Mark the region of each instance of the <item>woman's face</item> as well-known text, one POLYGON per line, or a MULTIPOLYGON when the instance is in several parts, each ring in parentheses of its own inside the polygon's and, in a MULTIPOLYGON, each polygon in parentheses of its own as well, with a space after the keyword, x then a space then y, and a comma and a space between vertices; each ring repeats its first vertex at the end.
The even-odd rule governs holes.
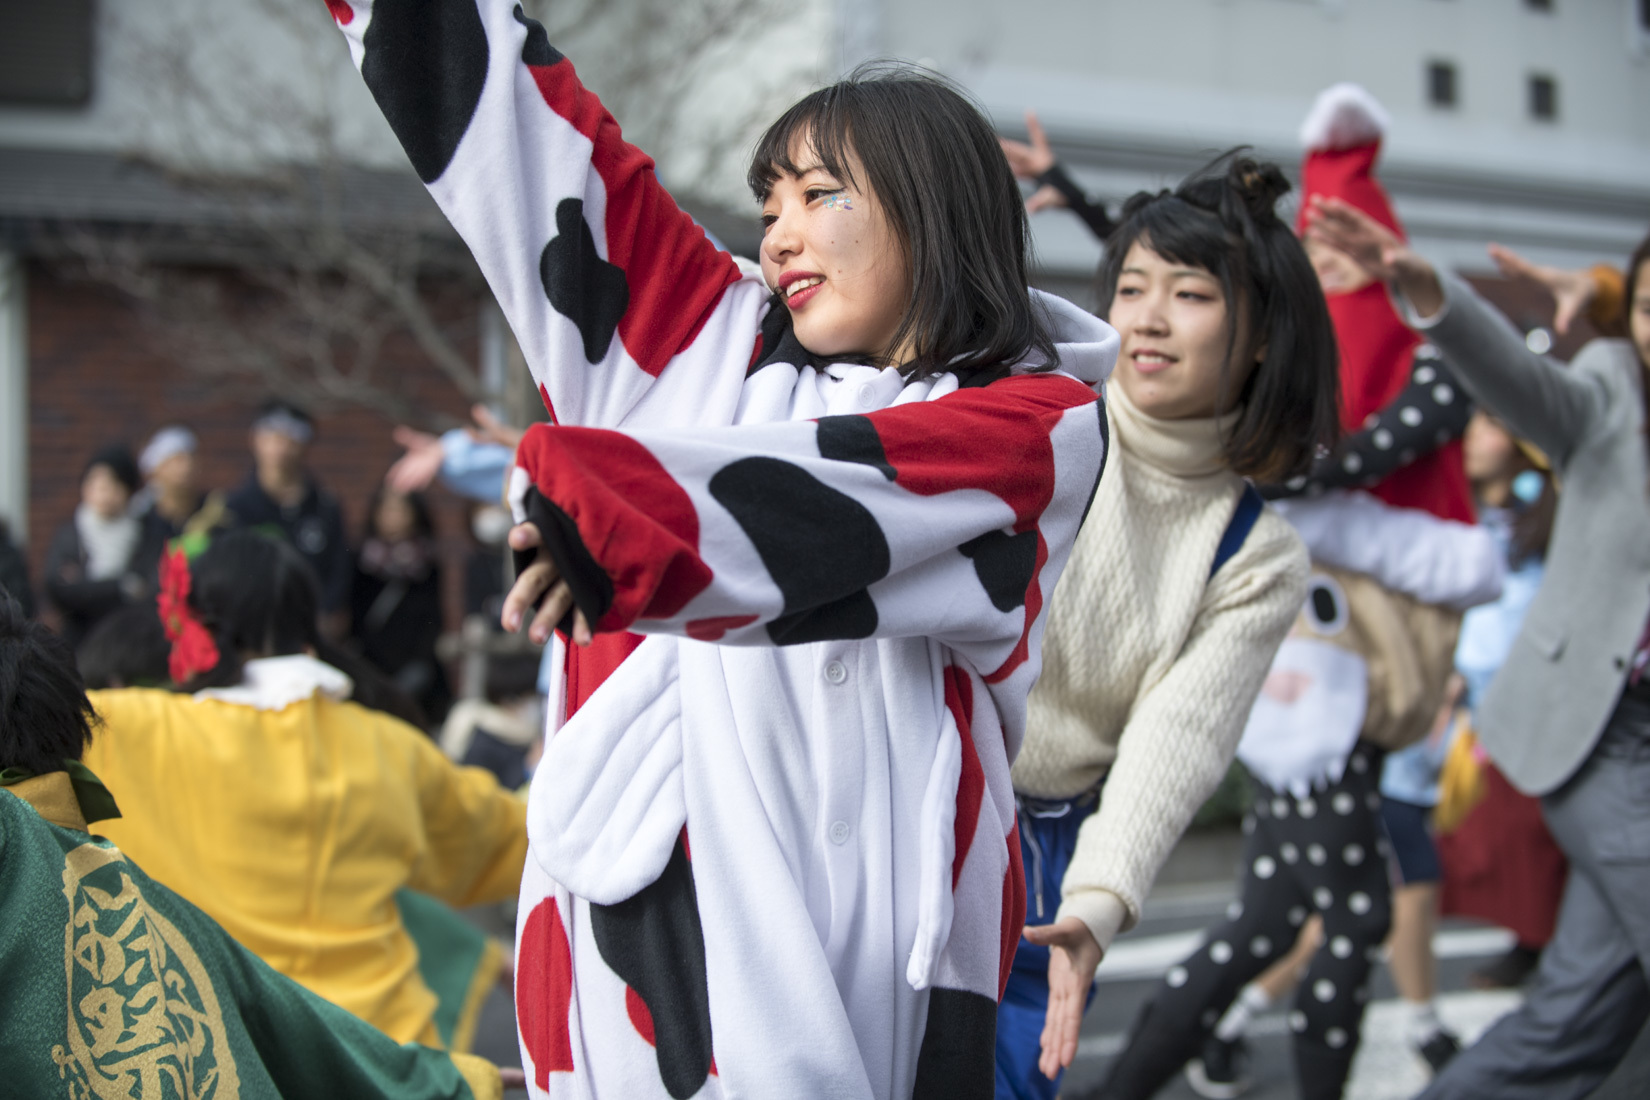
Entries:
POLYGON ((378 537, 388 542, 402 541, 413 537, 416 526, 416 515, 411 503, 404 495, 387 491, 379 503, 373 520, 378 537))
MULTIPOLYGON (((1210 417, 1227 410, 1217 409, 1221 374, 1231 342, 1228 330, 1228 307, 1220 281, 1206 269, 1171 262, 1136 240, 1125 257, 1110 309, 1110 322, 1121 336, 1122 346, 1114 377, 1134 406, 1152 417, 1168 420, 1210 417)), ((1233 400, 1241 392, 1255 361, 1265 353, 1264 349, 1234 365, 1227 384, 1233 400)), ((1240 323, 1234 347, 1242 349, 1248 341, 1245 324, 1240 323)))
MULTIPOLYGON (((827 173, 809 145, 799 139, 789 156, 802 170, 797 176, 780 174, 763 205, 764 236, 760 254, 764 279, 782 296, 791 312, 796 337, 807 350, 821 357, 852 354, 887 358, 896 366, 910 357, 908 349, 895 349, 890 346, 910 303, 911 285, 904 250, 875 196, 827 173)), ((866 179, 861 165, 852 164, 857 179, 866 179)))
POLYGON ((1637 273, 1634 300, 1628 303, 1629 325, 1630 335, 1642 365, 1650 370, 1650 261, 1646 261, 1640 265, 1637 273))
POLYGON ((88 470, 82 482, 82 502, 103 519, 111 520, 119 517, 128 507, 131 495, 125 484, 106 466, 99 464, 88 470))
POLYGON ((1479 410, 1471 418, 1463 436, 1463 463, 1468 480, 1476 485, 1509 477, 1516 472, 1515 463, 1519 453, 1512 437, 1498 421, 1479 410))

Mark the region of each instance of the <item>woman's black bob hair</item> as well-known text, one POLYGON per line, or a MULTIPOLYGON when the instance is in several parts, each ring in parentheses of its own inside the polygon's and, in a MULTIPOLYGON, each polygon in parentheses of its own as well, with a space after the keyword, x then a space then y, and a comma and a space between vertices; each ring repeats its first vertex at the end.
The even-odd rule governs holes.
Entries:
POLYGON ((1320 284, 1299 240, 1275 212, 1275 203, 1291 186, 1276 165, 1255 161, 1238 148, 1223 155, 1170 191, 1136 194, 1123 207, 1121 222, 1106 242, 1097 284, 1102 316, 1108 316, 1127 254, 1136 242, 1171 262, 1206 269, 1220 281, 1228 307, 1229 356, 1221 375, 1217 409, 1242 408, 1224 443, 1227 462, 1236 473, 1266 484, 1307 473, 1318 450, 1332 445, 1338 436, 1339 374, 1336 338, 1320 284), (1232 363, 1249 359, 1265 348, 1233 403, 1229 379, 1232 363), (1246 337, 1246 347, 1236 346, 1241 335, 1246 337))
POLYGON ((935 73, 895 63, 875 62, 860 66, 844 80, 814 92, 791 107, 767 131, 756 146, 746 180, 760 203, 781 176, 801 174, 794 156, 813 157, 832 177, 875 196, 903 248, 912 299, 888 349, 861 349, 875 358, 910 343, 915 353, 901 370, 918 378, 947 370, 963 375, 1028 360, 1050 370, 1059 362, 1051 334, 1028 292, 1029 232, 1024 202, 991 125, 961 90, 935 73))

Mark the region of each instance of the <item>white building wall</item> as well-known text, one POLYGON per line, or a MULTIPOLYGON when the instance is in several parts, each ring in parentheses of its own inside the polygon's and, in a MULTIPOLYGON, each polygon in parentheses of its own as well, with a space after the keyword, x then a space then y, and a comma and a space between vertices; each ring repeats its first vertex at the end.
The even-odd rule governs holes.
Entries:
MULTIPOLYGON (((974 0, 881 0, 879 51, 926 61, 966 83, 1007 131, 1020 129, 1023 109, 1038 110, 1061 152, 1085 183, 1111 198, 1171 183, 1207 153, 1246 143, 1294 171, 1300 157, 1295 133, 1316 92, 1340 79, 1361 82, 1388 106, 1395 119, 1383 160, 1382 174, 1419 247, 1453 266, 1483 269, 1483 245, 1494 238, 1550 262, 1573 264, 1625 256, 1650 225, 1650 69, 1646 37, 1634 31, 1634 0, 1555 0, 1552 14, 1535 11, 1519 0, 1027 0, 1011 4, 974 0), (1426 103, 1425 65, 1436 58, 1457 68, 1459 106, 1443 111, 1426 103), (1532 73, 1550 74, 1559 84, 1559 118, 1547 123, 1528 118, 1526 81, 1532 73)), ((1050 214, 1034 219, 1042 262, 1059 274, 1091 270, 1099 249, 1069 216, 1050 214)))

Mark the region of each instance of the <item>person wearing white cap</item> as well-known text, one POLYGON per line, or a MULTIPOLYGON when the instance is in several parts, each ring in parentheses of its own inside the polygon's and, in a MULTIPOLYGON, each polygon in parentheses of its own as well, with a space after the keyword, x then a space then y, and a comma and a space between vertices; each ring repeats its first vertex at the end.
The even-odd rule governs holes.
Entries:
POLYGON ((193 430, 180 425, 168 425, 156 431, 139 454, 138 465, 146 483, 142 493, 141 520, 145 526, 145 535, 156 545, 164 545, 178 538, 206 532, 222 523, 225 514, 221 493, 206 494, 200 489, 196 454, 199 442, 193 430))

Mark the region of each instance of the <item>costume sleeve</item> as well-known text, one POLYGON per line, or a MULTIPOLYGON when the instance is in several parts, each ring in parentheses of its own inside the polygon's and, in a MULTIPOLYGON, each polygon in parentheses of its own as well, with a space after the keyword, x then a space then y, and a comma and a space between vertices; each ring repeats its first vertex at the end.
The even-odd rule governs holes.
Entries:
POLYGON ((1309 562, 1299 539, 1274 516, 1264 515, 1241 550, 1212 577, 1183 648, 1164 676, 1141 693, 1121 733, 1116 759, 1103 785, 1099 810, 1083 824, 1063 885, 1059 917, 1076 916, 1086 921, 1103 947, 1116 927, 1104 928, 1102 916, 1112 905, 1106 894, 1121 900, 1128 913, 1122 931, 1138 921, 1144 897, 1171 849, 1229 768, 1251 707, 1279 647, 1305 599, 1309 562))
POLYGON ((1092 201, 1061 164, 1057 163, 1037 179, 1039 184, 1054 187, 1064 198, 1069 209, 1081 219, 1101 242, 1110 236, 1116 225, 1103 205, 1092 201))
POLYGON ((1349 489, 1370 486, 1462 435, 1473 411, 1453 372, 1436 352, 1424 345, 1416 353, 1409 382, 1393 401, 1370 417, 1364 428, 1343 438, 1332 452, 1319 458, 1308 477, 1262 489, 1268 499, 1316 495, 1331 489, 1349 489))
POLYGON ((1561 471, 1575 448, 1604 417, 1610 398, 1601 374, 1567 367, 1529 350, 1523 338, 1504 317, 1456 276, 1440 272, 1438 276, 1444 292, 1444 304, 1436 315, 1422 320, 1406 300, 1396 301, 1403 318, 1446 357, 1454 367, 1463 387, 1480 405, 1504 421, 1516 436, 1529 440, 1549 456, 1561 471))
POLYGON ((732 644, 782 644, 877 636, 926 636, 980 649, 972 655, 986 671, 1024 658, 1028 632, 1043 608, 1040 579, 1055 547, 1057 575, 1097 481, 1104 454, 1103 412, 1092 389, 1065 375, 1023 375, 878 412, 666 434, 536 427, 522 440, 510 495, 518 522, 533 521, 587 619, 600 631, 668 632, 732 644))
POLYGON ((513 897, 518 892, 527 849, 526 802, 502 787, 491 773, 481 768, 460 766, 450 762, 428 738, 418 737, 412 746, 417 755, 415 771, 427 849, 409 877, 408 886, 459 907, 513 897))
POLYGON ((327 0, 363 77, 421 179, 474 255, 508 320, 552 417, 561 424, 620 424, 674 363, 687 369, 667 402, 674 420, 694 422, 706 408, 729 420, 769 295, 759 278, 743 278, 738 267, 669 196, 655 176, 653 160, 623 140, 617 123, 576 77, 571 62, 550 43, 544 28, 506 0, 433 0, 421 3, 327 0), (675 363, 691 346, 699 351, 675 363))
POLYGON ((495 505, 502 501, 507 474, 513 463, 513 450, 503 444, 476 441, 463 429, 454 429, 441 436, 443 458, 439 476, 446 487, 468 499, 495 505))

